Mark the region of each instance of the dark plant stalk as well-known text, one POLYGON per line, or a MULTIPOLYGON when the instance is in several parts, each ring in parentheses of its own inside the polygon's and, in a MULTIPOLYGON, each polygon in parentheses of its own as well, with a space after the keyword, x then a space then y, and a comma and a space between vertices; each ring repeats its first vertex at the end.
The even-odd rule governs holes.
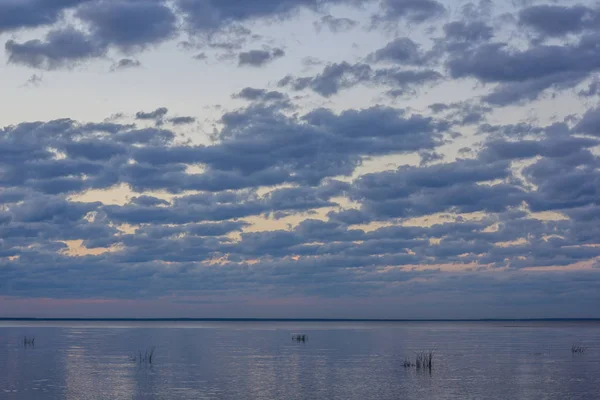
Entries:
POLYGON ((576 343, 575 342, 572 346, 571 350, 573 354, 582 354, 585 352, 587 348, 580 344, 576 343))
POLYGON ((146 349, 144 353, 141 352, 141 350, 138 350, 138 354, 137 357, 133 356, 132 360, 136 361, 141 364, 141 363, 145 363, 152 364, 155 350, 155 346, 149 347, 151 348, 146 349))
POLYGON ((35 337, 32 337, 24 336, 23 343, 25 347, 30 346, 35 346, 35 337))

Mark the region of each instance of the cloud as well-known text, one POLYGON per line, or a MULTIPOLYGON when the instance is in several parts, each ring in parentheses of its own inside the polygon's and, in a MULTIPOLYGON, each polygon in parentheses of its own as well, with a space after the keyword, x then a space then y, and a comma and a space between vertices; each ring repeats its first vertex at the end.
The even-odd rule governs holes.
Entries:
POLYGON ((195 117, 185 116, 181 116, 179 117, 175 117, 168 119, 169 122, 176 126, 192 124, 192 123, 196 122, 196 118, 195 117))
POLYGON ((484 22, 480 21, 455 21, 444 25, 444 30, 445 36, 443 40, 445 45, 451 48, 457 48, 462 45, 468 47, 479 43, 483 43, 491 40, 494 36, 493 29, 484 22))
MULTIPOLYGON (((241 24, 258 20, 281 20, 293 15, 300 9, 323 10, 327 5, 336 4, 358 5, 365 2, 361 0, 295 0, 282 3, 264 2, 231 5, 220 2, 200 0, 177 0, 171 5, 162 0, 146 2, 131 0, 108 1, 104 0, 66 0, 50 5, 34 0, 26 0, 23 5, 4 5, 6 15, 12 17, 0 21, 0 30, 17 30, 45 25, 54 25, 53 31, 48 34, 45 39, 35 39, 22 43, 12 40, 5 44, 13 62, 46 69, 64 68, 89 59, 103 57, 110 49, 131 55, 175 38, 185 31, 189 34, 188 47, 193 47, 202 42, 213 48, 239 49, 252 35, 250 30, 241 24), (72 16, 74 28, 58 27, 58 21, 66 11, 72 16), (184 21, 184 27, 178 27, 178 18, 184 21)), ((387 0, 383 2, 382 15, 377 18, 394 20, 404 19, 414 22, 422 22, 442 14, 445 8, 435 1, 387 0)), ((284 55, 284 50, 277 48, 271 50, 251 50, 238 53, 239 66, 261 66, 284 55)), ((326 27, 333 32, 346 32, 358 24, 354 20, 324 15, 316 24, 318 29, 326 27)), ((122 64, 128 67, 134 64, 122 64)))
POLYGON ((575 131, 579 133, 582 133, 598 137, 600 137, 600 108, 595 108, 587 111, 576 126, 575 131))
POLYGON ((26 85, 30 86, 34 86, 37 87, 41 85, 43 81, 43 76, 41 75, 34 74, 27 80, 26 85))
POLYGON ((291 188, 276 190, 261 198, 254 192, 239 193, 230 192, 184 196, 179 198, 174 202, 173 207, 156 207, 157 203, 155 199, 151 202, 147 198, 142 204, 138 198, 130 204, 123 206, 107 206, 103 208, 109 220, 119 223, 138 224, 185 224, 209 221, 224 221, 280 211, 301 211, 332 206, 336 203, 330 202, 327 190, 313 190, 309 188, 291 188))
POLYGON ((557 210, 565 210, 598 205, 598 199, 599 191, 596 184, 600 178, 598 158, 589 151, 582 150, 580 151, 572 151, 559 157, 547 158, 538 161, 525 169, 524 173, 533 184, 538 186, 537 190, 531 196, 530 204, 532 209, 536 211, 557 210))
POLYGON ((110 69, 112 72, 122 70, 140 68, 141 66, 141 62, 135 59, 125 58, 121 59, 112 65, 110 69))
POLYGON ((518 205, 524 201, 524 191, 519 187, 511 184, 501 183, 493 185, 480 185, 481 182, 507 179, 510 175, 509 164, 503 161, 491 164, 470 160, 465 160, 422 167, 404 167, 392 172, 373 173, 360 178, 351 192, 351 198, 362 203, 364 211, 373 215, 377 218, 406 218, 444 212, 469 213, 478 212, 503 212, 509 207, 518 205))
POLYGON ((275 60, 275 59, 283 57, 286 53, 281 49, 277 48, 269 51, 267 50, 251 50, 247 52, 243 52, 239 53, 238 58, 238 66, 245 66, 260 67, 265 65, 275 60))
POLYGON ((201 52, 193 57, 196 60, 203 61, 207 59, 208 59, 208 57, 205 52, 201 52))
MULTIPOLYGON (((72 118, 17 123, 0 129, 0 296, 76 299, 101 298, 186 302, 243 299, 249 294, 279 300, 291 297, 325 302, 341 300, 408 301, 420 308, 432 298, 470 310, 486 303, 517 305, 536 311, 549 309, 547 302, 592 310, 597 301, 600 230, 600 112, 593 98, 597 93, 598 50, 595 6, 531 2, 494 11, 489 0, 459 6, 461 18, 448 19, 450 10, 437 1, 385 0, 376 2, 333 0, 256 1, 162 0, 0 2, 0 32, 11 32, 6 44, 7 60, 17 68, 70 69, 96 58, 113 63, 111 71, 141 67, 136 55, 169 41, 182 41, 177 48, 246 67, 263 67, 284 55, 283 44, 297 68, 267 76, 269 83, 245 82, 232 75, 222 106, 206 108, 201 116, 175 111, 173 106, 144 109, 132 104, 117 117, 91 123, 72 118), (314 50, 321 61, 306 56, 288 34, 286 22, 296 16, 314 25, 321 36, 335 34, 340 48, 314 50), (391 39, 367 48, 363 39, 345 33, 370 21, 387 34, 405 24, 391 39), (358 5, 378 14, 357 20, 329 15, 358 5), (274 22, 281 25, 282 38, 257 37, 251 28, 274 22), (569 107, 539 108, 545 96, 570 101, 569 107), (509 113, 499 107, 524 104, 528 108, 509 113)), ((249 70, 233 68, 230 73, 246 75, 249 70)), ((106 74, 106 79, 121 79, 118 74, 106 74)))
POLYGON ((141 206, 152 207, 161 205, 165 205, 167 206, 171 204, 165 200, 154 197, 153 196, 141 195, 142 196, 137 196, 131 199, 130 203, 141 206))
POLYGON ((251 101, 261 100, 262 101, 267 101, 271 100, 278 101, 286 99, 286 94, 276 91, 268 91, 264 89, 260 89, 248 87, 246 87, 237 94, 232 97, 239 98, 251 101))
POLYGON ((398 38, 389 43, 384 47, 376 51, 369 56, 375 62, 385 61, 403 65, 422 65, 426 63, 426 58, 421 54, 419 45, 412 41, 411 39, 405 37, 403 38, 398 38))
MULTIPOLYGON (((90 59, 104 57, 109 49, 114 48, 127 53, 137 52, 175 37, 178 31, 176 17, 168 6, 159 1, 145 2, 133 0, 105 1, 68 0, 50 3, 30 0, 26 0, 22 6, 12 5, 0 5, 8 8, 8 14, 14 16, 15 20, 11 23, 0 20, 0 31, 3 24, 10 29, 26 28, 55 23, 65 10, 73 10, 78 23, 82 24, 88 29, 82 30, 71 27, 54 27, 43 40, 35 39, 20 43, 12 39, 6 42, 5 48, 9 56, 9 62, 26 65, 33 68, 54 69, 69 67, 90 59)), ((127 62, 125 58, 115 65, 113 69, 136 66, 136 61, 127 62)))
POLYGON ((178 0, 176 4, 178 8, 184 16, 187 27, 187 29, 195 33, 207 33, 217 31, 228 25, 238 23, 243 23, 252 20, 260 19, 279 18, 289 16, 300 8, 305 8, 314 9, 322 4, 340 2, 332 0, 328 1, 314 0, 293 0, 282 2, 265 1, 257 2, 228 2, 196 0, 178 0))
POLYGON ((224 126, 219 137, 221 141, 213 146, 197 146, 147 147, 134 150, 133 155, 138 164, 125 168, 129 176, 138 178, 134 180, 126 180, 140 190, 160 187, 176 192, 184 190, 205 190, 214 191, 286 183, 316 184, 327 177, 349 174, 360 162, 360 154, 373 155, 415 151, 432 148, 440 143, 442 126, 437 126, 432 119, 392 108, 376 107, 359 111, 347 111, 338 115, 326 109, 316 110, 299 118, 285 116, 279 108, 259 104, 234 112, 224 114, 222 120, 224 126), (210 169, 208 173, 196 175, 185 174, 182 163, 202 163, 210 169), (333 153, 326 149, 336 149, 333 153))
POLYGON ((582 5, 565 6, 559 5, 549 5, 536 5, 522 9, 519 13, 519 23, 523 26, 530 28, 540 35, 547 37, 560 37, 569 34, 579 33, 587 29, 596 27, 600 19, 600 13, 596 10, 591 9, 582 5))
POLYGON ((573 88, 586 78, 586 74, 575 71, 574 73, 569 72, 562 74, 553 75, 538 79, 531 80, 524 82, 514 82, 501 84, 490 94, 484 96, 484 100, 491 105, 502 106, 527 103, 539 99, 544 91, 549 89, 562 90, 573 88))
POLYGON ((399 22, 403 20, 414 23, 421 23, 442 16, 446 11, 445 7, 440 3, 434 0, 383 0, 381 4, 381 13, 374 17, 374 22, 399 22))
POLYGON ((347 18, 337 18, 330 15, 325 15, 319 20, 314 23, 315 28, 317 32, 321 32, 325 28, 329 29, 332 33, 341 33, 350 31, 358 25, 357 21, 347 18))
POLYGON ((33 0, 24 0, 22 1, 4 1, 0 3, 0 33, 10 31, 27 28, 33 28, 55 24, 63 15, 63 12, 69 8, 85 2, 87 0, 65 0, 55 1, 33 0))
MULTIPOLYGON (((486 116, 493 111, 492 107, 477 102, 473 102, 465 101, 467 102, 446 103, 435 103, 430 105, 429 108, 436 114, 445 113, 445 120, 452 124, 461 125, 461 126, 468 125, 481 124, 480 127, 488 127, 482 123, 486 120, 486 116)), ((504 125, 502 128, 506 128, 504 125)))
POLYGON ((578 95, 584 97, 593 97, 599 94, 600 94, 600 81, 598 80, 594 80, 589 83, 587 89, 579 90, 578 95))
MULTIPOLYGON (((580 130, 561 123, 545 127, 488 126, 481 129, 491 136, 475 159, 439 163, 434 150, 442 143, 440 131, 448 123, 386 106, 339 112, 320 108, 299 116, 287 116, 266 105, 252 106, 224 114, 218 140, 209 146, 178 145, 169 131, 109 123, 83 124, 67 120, 21 124, 1 130, 0 226, 3 281, 11 284, 0 287, 4 295, 37 296, 40 292, 57 297, 107 296, 152 298, 189 286, 189 290, 261 291, 274 286, 277 292, 325 297, 349 295, 357 289, 366 297, 383 291, 391 295, 401 281, 408 291, 447 290, 444 279, 474 279, 470 274, 485 274, 486 268, 501 267, 513 271, 527 267, 570 265, 600 256, 598 248, 581 246, 600 240, 595 221, 600 215, 597 189, 599 159, 588 150, 598 146, 597 140, 578 136, 580 130), (427 159, 426 164, 370 173, 343 181, 333 179, 342 172, 350 176, 364 156, 417 152, 427 159), (126 183, 136 192, 124 205, 74 201, 72 196, 92 188, 107 188, 126 183), (284 230, 256 230, 248 218, 265 218, 273 221, 282 216, 302 217, 297 224, 284 230), (82 241, 86 249, 112 249, 95 255, 70 256, 65 241, 82 241), (538 220, 528 211, 561 210, 568 218, 561 220, 538 220), (476 271, 449 273, 437 270, 443 264, 476 266, 476 271), (437 216, 433 223, 418 226, 402 224, 407 218, 437 216), (533 160, 517 178, 511 162, 523 159, 533 160), (180 194, 168 201, 147 193, 148 189, 180 194), (376 221, 390 224, 367 230, 358 226, 376 221), (203 173, 187 173, 187 165, 204 165, 203 173), (338 199, 350 199, 358 208, 344 209, 338 199), (456 214, 482 213, 480 219, 466 220, 456 214), (87 281, 83 286, 61 286, 58 282, 87 281), (134 232, 119 232, 116 226, 132 225, 134 232), (325 219, 311 217, 319 209, 327 212, 325 219), (433 284, 425 290, 416 282, 433 284), (183 193, 191 189, 203 189, 196 193, 183 193), (156 276, 162 283, 153 287, 156 276), (516 240, 519 245, 502 245, 516 240), (219 268, 210 267, 219 259, 219 268)), ((269 90, 245 90, 246 97, 260 100, 269 90)), ((462 108, 462 104, 433 107, 443 113, 462 108)))
POLYGON ((9 56, 8 61, 14 64, 22 64, 30 67, 50 70, 65 67, 69 67, 85 61, 91 58, 103 57, 106 53, 107 48, 83 33, 73 28, 66 28, 62 30, 53 30, 48 33, 44 41, 36 39, 20 43, 13 40, 6 41, 5 48, 9 56))
POLYGON ((314 76, 297 78, 289 75, 279 81, 277 86, 282 87, 288 86, 297 91, 308 89, 324 97, 330 97, 337 94, 342 90, 351 88, 360 84, 375 85, 383 85, 389 87, 388 94, 395 96, 400 96, 410 93, 414 93, 418 87, 438 81, 442 78, 441 74, 432 70, 407 70, 400 68, 390 68, 374 69, 368 64, 361 63, 353 64, 343 62, 326 65, 322 72, 314 76))
MULTIPOLYGON (((198 146, 174 144, 175 134, 168 129, 146 128, 111 123, 81 124, 71 120, 59 120, 42 123, 25 123, 3 130, 0 151, 5 165, 0 183, 8 188, 23 186, 48 194, 70 194, 92 189, 103 189, 125 182, 136 191, 161 190, 176 193, 191 190, 222 191, 290 183, 317 185, 325 179, 339 175, 349 175, 361 162, 362 154, 372 156, 432 149, 440 144, 444 127, 429 118, 398 109, 379 107, 337 114, 325 109, 316 110, 301 116, 285 116, 279 107, 259 102, 237 111, 224 114, 218 143, 208 146, 198 146), (207 170, 203 173, 187 173, 187 164, 202 164, 207 170), (332 154, 328 148, 336 148, 332 154)), ((138 112, 137 119, 161 121, 167 112, 165 107, 149 112, 138 112)))
POLYGON ((236 94, 232 95, 232 98, 237 99, 241 99, 268 107, 277 108, 282 110, 294 108, 289 96, 283 92, 277 91, 271 91, 264 89, 259 89, 250 87, 246 87, 236 94))
POLYGON ((140 111, 136 113, 136 119, 141 120, 159 120, 163 119, 166 114, 168 113, 168 109, 165 107, 160 107, 155 110, 150 112, 146 112, 140 111))
POLYGON ((473 77, 484 83, 496 83, 500 84, 484 98, 492 104, 504 105, 537 99, 545 91, 551 88, 558 90, 572 88, 581 82, 600 67, 596 54, 598 50, 595 45, 596 39, 593 34, 583 36, 574 43, 561 45, 536 45, 524 50, 515 50, 505 43, 485 43, 472 49, 466 49, 451 55, 447 65, 452 77, 457 78, 473 77))
POLYGON ((385 85, 389 87, 388 94, 394 97, 403 96, 411 94, 416 94, 419 88, 428 85, 433 85, 444 78, 439 72, 430 69, 420 70, 406 70, 394 68, 376 70, 373 78, 374 82, 381 85, 385 85))
POLYGON ((370 80, 372 71, 370 66, 366 64, 352 64, 345 62, 337 64, 330 64, 326 66, 320 74, 313 77, 294 78, 290 75, 278 82, 279 87, 290 86, 295 90, 301 90, 311 88, 315 92, 325 97, 328 97, 338 93, 342 89, 352 87, 362 82, 366 82, 370 80))
POLYGON ((89 25, 91 35, 94 39, 105 46, 114 46, 124 51, 128 52, 142 49, 149 45, 154 45, 173 37, 177 33, 176 17, 168 6, 159 1, 148 1, 125 0, 113 1, 101 0, 84 4, 76 10, 77 17, 89 25))
POLYGON ((491 140, 487 142, 485 147, 481 153, 481 157, 486 160, 498 160, 521 159, 533 158, 537 156, 554 157, 563 157, 577 155, 583 150, 597 146, 600 142, 596 140, 580 138, 566 137, 562 138, 554 138, 551 140, 542 141, 536 140, 521 140, 517 142, 501 140, 491 140))
POLYGON ((79 141, 66 143, 64 149, 67 155, 72 158, 77 159, 81 158, 93 161, 104 160, 108 160, 114 157, 126 154, 127 150, 123 145, 107 141, 89 140, 83 140, 79 141))

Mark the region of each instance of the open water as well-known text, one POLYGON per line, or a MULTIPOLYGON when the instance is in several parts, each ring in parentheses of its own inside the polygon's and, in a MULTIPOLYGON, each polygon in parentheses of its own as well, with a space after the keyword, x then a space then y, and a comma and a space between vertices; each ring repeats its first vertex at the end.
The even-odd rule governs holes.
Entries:
POLYGON ((346 400, 385 399, 488 399, 493 400, 600 399, 600 322, 589 321, 535 322, 283 322, 268 321, 248 322, 231 321, 165 322, 106 321, 29 322, 1 321, 0 326, 0 398, 29 400, 142 399, 342 399, 346 400), (406 358, 413 359, 417 351, 434 349, 432 370, 402 366, 406 358), (133 359, 154 345, 155 351, 152 364, 133 359), (583 354, 573 354, 571 349, 574 342, 587 348, 583 354), (291 336, 296 333, 307 334, 307 342, 294 342, 291 336), (35 336, 35 346, 24 346, 23 336, 35 336))

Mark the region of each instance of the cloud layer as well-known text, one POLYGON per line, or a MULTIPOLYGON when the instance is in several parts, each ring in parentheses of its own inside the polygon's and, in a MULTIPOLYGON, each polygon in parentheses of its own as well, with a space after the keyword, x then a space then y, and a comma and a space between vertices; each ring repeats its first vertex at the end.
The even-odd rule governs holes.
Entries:
POLYGON ((162 0, 0 1, 0 36, 5 39, 6 61, 18 68, 68 71, 108 59, 112 77, 154 68, 152 62, 142 58, 173 42, 178 53, 208 49, 212 62, 233 63, 241 75, 266 69, 273 73, 270 85, 261 88, 249 74, 214 119, 173 113, 177 105, 167 104, 101 121, 85 121, 78 117, 11 124, 0 129, 0 297, 25 298, 141 300, 262 297, 282 299, 300 297, 332 301, 339 298, 391 300, 424 296, 471 306, 485 314, 485 292, 491 305, 506 302, 544 316, 560 301, 560 313, 584 307, 588 316, 599 316, 588 305, 600 300, 597 288, 600 251, 600 115, 596 75, 600 67, 598 19, 600 10, 591 4, 535 4, 500 12, 490 9, 488 2, 462 4, 463 17, 456 17, 447 3, 430 0, 345 1, 341 0, 256 1, 162 0), (329 60, 289 71, 284 68, 296 58, 291 42, 266 41, 253 31, 258 24, 290 24, 309 15, 318 34, 339 38, 361 29, 386 38, 354 59, 329 60), (339 9, 366 11, 366 20, 334 15, 339 9), (552 100, 578 102, 567 114, 550 105, 552 100), (531 110, 519 119, 510 115, 522 106, 531 110), (374 93, 366 107, 352 104, 374 93))

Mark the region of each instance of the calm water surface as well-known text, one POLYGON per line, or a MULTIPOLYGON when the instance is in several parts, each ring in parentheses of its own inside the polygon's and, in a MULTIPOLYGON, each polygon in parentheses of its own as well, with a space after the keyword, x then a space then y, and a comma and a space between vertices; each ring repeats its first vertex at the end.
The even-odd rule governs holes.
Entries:
POLYGON ((7 399, 291 399, 495 399, 600 399, 600 322, 554 322, 534 323, 480 322, 476 323, 356 322, 96 322, 0 322, 0 399, 7 399), (432 372, 402 367, 405 357, 412 357, 417 350, 436 348, 432 372), (153 365, 141 365, 132 360, 134 354, 156 345, 153 365), (575 341, 587 346, 585 354, 573 355, 570 348, 575 341), (306 343, 292 342, 292 333, 306 333, 309 339, 306 343), (36 337, 34 348, 25 348, 22 341, 25 335, 36 337))

